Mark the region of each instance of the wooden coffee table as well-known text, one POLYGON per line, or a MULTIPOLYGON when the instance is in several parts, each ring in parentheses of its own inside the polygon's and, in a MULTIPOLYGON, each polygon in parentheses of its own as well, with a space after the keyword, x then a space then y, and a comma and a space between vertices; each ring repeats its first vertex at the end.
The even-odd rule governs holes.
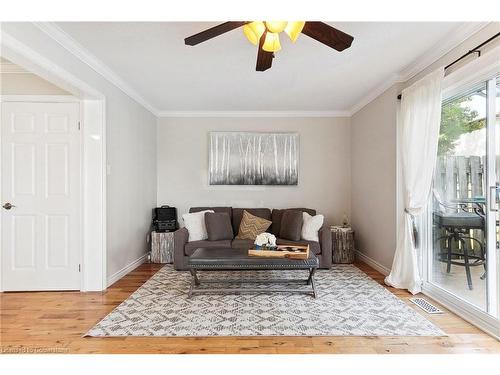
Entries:
POLYGON ((253 257, 248 255, 248 250, 225 248, 198 248, 188 259, 187 266, 192 276, 192 280, 188 295, 188 299, 194 294, 207 294, 214 293, 218 294, 269 293, 281 293, 285 292, 311 295, 316 299, 316 292, 314 278, 314 274, 319 265, 318 259, 311 251, 307 259, 272 258, 262 257, 253 257), (256 270, 305 270, 309 271, 309 275, 307 279, 272 279, 268 280, 242 279, 220 279, 200 280, 196 271, 254 271, 256 270), (287 287, 273 287, 264 289, 244 287, 245 288, 238 287, 224 288, 204 287, 205 284, 243 284, 246 283, 261 283, 284 284, 302 283, 311 287, 307 289, 303 289, 287 287))

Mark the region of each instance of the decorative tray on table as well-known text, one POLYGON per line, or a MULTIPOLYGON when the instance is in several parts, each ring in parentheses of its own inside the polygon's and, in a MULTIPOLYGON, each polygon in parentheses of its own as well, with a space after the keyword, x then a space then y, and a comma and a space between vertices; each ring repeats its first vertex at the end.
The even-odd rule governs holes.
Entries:
POLYGON ((265 257, 279 258, 302 259, 307 259, 309 256, 309 245, 278 245, 272 249, 248 249, 248 256, 265 257))

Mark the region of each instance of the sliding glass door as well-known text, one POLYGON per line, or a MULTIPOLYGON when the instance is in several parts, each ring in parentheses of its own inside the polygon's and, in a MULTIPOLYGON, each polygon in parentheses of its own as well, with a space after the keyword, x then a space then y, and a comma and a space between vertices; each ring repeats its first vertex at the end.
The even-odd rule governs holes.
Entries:
POLYGON ((428 252, 426 258, 426 282, 448 295, 459 304, 498 318, 499 299, 498 294, 498 251, 500 235, 498 206, 500 173, 500 127, 499 118, 500 98, 499 94, 500 80, 495 75, 464 86, 445 96, 442 105, 442 116, 439 140, 438 155, 433 184, 432 196, 429 205, 427 238, 428 252))
POLYGON ((442 105, 442 117, 438 148, 438 156, 434 179, 432 221, 433 219, 433 245, 431 281, 437 285, 486 311, 487 301, 486 262, 486 221, 483 213, 486 200, 486 187, 485 183, 487 134, 486 119, 486 83, 482 83, 444 101, 442 105))

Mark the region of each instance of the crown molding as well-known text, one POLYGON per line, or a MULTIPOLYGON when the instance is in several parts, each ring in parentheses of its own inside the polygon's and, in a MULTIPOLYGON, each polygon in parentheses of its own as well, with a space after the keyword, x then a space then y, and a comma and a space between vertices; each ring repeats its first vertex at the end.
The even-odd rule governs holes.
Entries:
POLYGON ((388 89, 395 84, 405 82, 445 55, 467 39, 488 25, 488 22, 465 22, 438 42, 431 48, 399 72, 391 76, 364 96, 348 110, 312 111, 305 110, 293 111, 235 111, 231 110, 215 111, 182 111, 160 110, 156 108, 137 92, 120 77, 101 61, 55 24, 51 22, 34 22, 33 24, 67 50, 133 99, 157 117, 292 117, 350 117, 367 105, 388 89))
POLYGON ((404 68, 399 72, 393 75, 376 87, 350 108, 349 113, 353 115, 375 99, 389 88, 395 84, 406 82, 455 48, 476 33, 488 25, 490 22, 465 22, 439 41, 435 45, 404 68))
POLYGON ((326 117, 324 118, 333 117, 350 117, 350 111, 339 111, 335 110, 331 111, 310 111, 306 110, 296 111, 240 111, 224 110, 222 111, 158 111, 157 116, 161 118, 190 117, 269 117, 326 117))
POLYGON ((3 30, 0 30, 0 44, 2 47, 2 53, 11 60, 15 61, 27 70, 51 82, 51 78, 56 77, 61 81, 69 85, 69 86, 59 84, 60 87, 77 96, 82 95, 93 98, 101 99, 105 99, 103 94, 96 90, 87 83, 52 62, 45 57, 24 44, 3 30), (15 59, 23 60, 24 64, 15 59))
POLYGON ((150 112, 156 116, 158 116, 158 110, 106 65, 75 40, 59 27, 52 22, 33 22, 33 24, 48 36, 58 43, 68 51, 118 88, 135 101, 141 105, 150 112))
POLYGON ((401 78, 400 74, 393 74, 386 80, 381 84, 377 86, 353 106, 349 109, 350 116, 352 116, 374 100, 395 84, 404 82, 405 80, 401 78))
POLYGON ((180 111, 160 110, 156 108, 151 104, 105 64, 75 40, 63 30, 52 22, 33 22, 34 25, 72 54, 125 93, 134 100, 158 117, 348 117, 352 114, 348 111, 339 110, 319 111, 300 110, 298 111, 236 111, 232 110, 214 111, 180 111))

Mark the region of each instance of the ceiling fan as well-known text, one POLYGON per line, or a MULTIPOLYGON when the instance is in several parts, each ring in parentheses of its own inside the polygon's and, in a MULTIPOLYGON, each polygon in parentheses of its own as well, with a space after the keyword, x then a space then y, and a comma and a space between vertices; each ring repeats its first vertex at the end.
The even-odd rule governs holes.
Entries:
POLYGON ((294 43, 298 37, 302 33, 338 51, 342 51, 350 47, 354 38, 351 36, 325 23, 316 21, 230 21, 218 25, 186 38, 184 44, 192 46, 196 45, 240 27, 243 27, 243 31, 249 41, 258 46, 258 50, 256 68, 257 71, 264 71, 272 67, 272 59, 276 56, 273 54, 281 49, 279 38, 279 34, 284 31, 294 43))

